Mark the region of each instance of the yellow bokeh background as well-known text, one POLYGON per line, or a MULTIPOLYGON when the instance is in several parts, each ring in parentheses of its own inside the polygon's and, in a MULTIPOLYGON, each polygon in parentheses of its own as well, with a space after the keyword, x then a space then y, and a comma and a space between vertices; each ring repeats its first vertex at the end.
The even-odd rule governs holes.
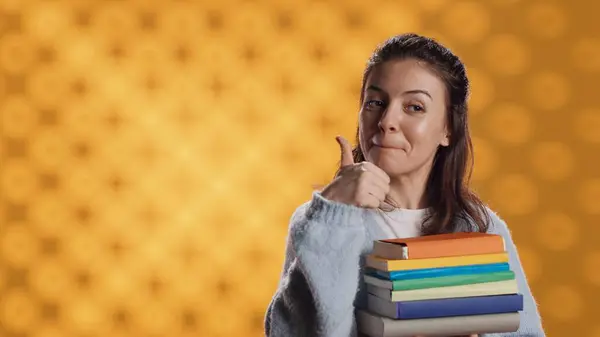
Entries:
POLYGON ((289 217, 296 207, 310 198, 312 185, 329 181, 339 160, 336 135, 354 136, 361 76, 366 59, 377 44, 391 35, 412 31, 438 38, 465 60, 472 83, 470 119, 477 159, 472 187, 509 223, 549 336, 600 336, 600 325, 597 320, 600 280, 599 216, 600 212, 600 80, 599 2, 590 1, 453 1, 447 0, 305 1, 70 1, 0 0, 0 337, 151 336, 262 336, 264 313, 279 280, 289 217))

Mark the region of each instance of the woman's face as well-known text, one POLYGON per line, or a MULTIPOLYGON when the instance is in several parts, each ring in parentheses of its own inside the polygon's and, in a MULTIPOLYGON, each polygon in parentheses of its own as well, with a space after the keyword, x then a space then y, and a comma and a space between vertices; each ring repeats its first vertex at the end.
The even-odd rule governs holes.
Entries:
POLYGON ((367 161, 374 163, 392 177, 405 175, 423 168, 429 170, 438 146, 447 146, 449 142, 446 125, 446 116, 447 92, 444 82, 431 70, 425 64, 414 59, 391 60, 374 67, 368 77, 365 86, 364 98, 360 112, 359 125, 359 138, 361 149, 367 161))

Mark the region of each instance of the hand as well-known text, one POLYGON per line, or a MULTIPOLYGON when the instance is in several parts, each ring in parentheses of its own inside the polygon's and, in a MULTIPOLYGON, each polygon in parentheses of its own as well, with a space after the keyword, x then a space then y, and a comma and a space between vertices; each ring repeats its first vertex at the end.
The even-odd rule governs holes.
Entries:
MULTIPOLYGON (((464 337, 479 337, 479 335, 477 334, 472 334, 467 336, 465 335, 464 337)), ((424 337, 426 336, 418 335, 416 336, 413 337, 424 337)), ((454 336, 457 337, 462 337, 464 336, 454 336)))
POLYGON ((359 163, 354 163, 351 147, 347 140, 340 136, 335 137, 340 146, 341 152, 341 161, 340 170, 332 182, 323 189, 321 195, 330 200, 365 208, 378 208, 385 199, 390 190, 390 178, 384 171, 372 163, 366 161, 359 163))

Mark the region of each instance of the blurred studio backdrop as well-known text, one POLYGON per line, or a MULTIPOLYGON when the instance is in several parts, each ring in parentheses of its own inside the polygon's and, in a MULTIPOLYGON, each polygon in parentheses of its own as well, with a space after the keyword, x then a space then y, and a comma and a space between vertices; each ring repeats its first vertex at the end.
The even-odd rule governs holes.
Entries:
POLYGON ((339 160, 337 133, 353 139, 356 126, 361 75, 366 59, 379 42, 397 33, 416 32, 438 38, 465 60, 473 86, 469 113, 477 156, 473 185, 482 198, 506 220, 511 228, 549 336, 600 336, 597 304, 600 299, 599 215, 600 211, 600 94, 600 27, 597 20, 600 4, 594 1, 472 1, 428 0, 400 1, 241 1, 44 1, 0 0, 0 337, 173 336, 262 336, 264 313, 279 280, 289 219, 294 209, 311 197, 311 185, 330 181, 339 160))

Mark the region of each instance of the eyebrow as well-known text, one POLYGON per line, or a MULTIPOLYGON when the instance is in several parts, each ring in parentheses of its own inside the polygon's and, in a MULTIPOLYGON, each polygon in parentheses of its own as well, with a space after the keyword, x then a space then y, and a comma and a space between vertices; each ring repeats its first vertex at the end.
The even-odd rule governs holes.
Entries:
MULTIPOLYGON (((415 94, 419 93, 423 94, 427 96, 432 100, 433 100, 431 95, 428 91, 420 89, 417 89, 413 90, 406 91, 402 94, 415 94)), ((369 85, 366 90, 367 91, 371 90, 383 93, 385 93, 385 90, 375 85, 369 85)))
POLYGON ((431 95, 430 94, 430 93, 425 90, 417 89, 413 90, 410 90, 403 93, 404 94, 414 94, 419 93, 424 94, 430 98, 432 100, 433 100, 431 95))

